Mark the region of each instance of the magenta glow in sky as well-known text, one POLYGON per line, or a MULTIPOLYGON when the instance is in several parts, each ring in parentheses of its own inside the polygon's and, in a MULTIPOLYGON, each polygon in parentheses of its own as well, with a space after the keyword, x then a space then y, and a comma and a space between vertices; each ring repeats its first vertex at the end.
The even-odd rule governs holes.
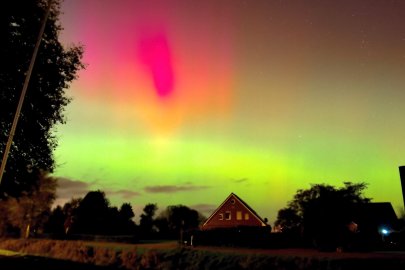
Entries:
POLYGON ((174 89, 174 83, 173 64, 171 59, 171 55, 169 47, 168 41, 164 33, 156 33, 150 32, 146 30, 144 35, 140 38, 138 48, 138 52, 141 63, 145 65, 146 70, 150 72, 152 78, 158 95, 163 98, 169 96, 174 89))
POLYGON ((310 187, 310 183, 325 183, 338 186, 346 181, 370 183, 366 195, 377 201, 390 201, 398 213, 403 210, 397 166, 405 165, 405 127, 403 123, 405 112, 405 2, 372 0, 310 1, 241 1, 150 1, 66 0, 62 7, 63 40, 65 44, 80 42, 85 46, 84 62, 89 64, 68 92, 74 99, 67 109, 67 124, 57 129, 60 144, 55 154, 59 166, 54 174, 63 178, 61 202, 74 193, 82 195, 89 189, 104 189, 115 204, 126 200, 139 207, 151 202, 164 206, 170 204, 187 204, 207 214, 233 192, 249 203, 259 214, 273 222, 279 209, 285 206, 297 189, 310 187))

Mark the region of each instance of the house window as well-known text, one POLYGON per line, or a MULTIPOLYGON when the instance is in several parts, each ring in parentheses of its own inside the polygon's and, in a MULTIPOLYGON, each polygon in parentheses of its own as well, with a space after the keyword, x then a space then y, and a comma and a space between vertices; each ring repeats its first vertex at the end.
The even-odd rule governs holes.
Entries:
POLYGON ((230 204, 235 204, 235 200, 233 199, 232 198, 230 202, 232 203, 230 204))
POLYGON ((245 213, 245 220, 249 220, 250 217, 248 213, 245 213))
POLYGON ((242 212, 241 211, 237 211, 236 215, 236 219, 238 220, 242 220, 242 212))
POLYGON ((225 220, 231 220, 231 212, 230 211, 226 211, 225 214, 225 220))
POLYGON ((223 220, 223 214, 221 212, 219 215, 219 220, 223 220))

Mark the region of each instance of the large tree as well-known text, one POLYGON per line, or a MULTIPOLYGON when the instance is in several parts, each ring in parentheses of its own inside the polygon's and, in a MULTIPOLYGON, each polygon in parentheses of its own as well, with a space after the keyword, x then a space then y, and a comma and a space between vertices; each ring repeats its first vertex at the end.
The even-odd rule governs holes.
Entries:
POLYGON ((135 226, 136 228, 135 221, 134 223, 133 219, 135 216, 135 214, 130 203, 123 203, 120 208, 118 216, 118 226, 116 232, 113 233, 117 234, 121 234, 128 235, 135 233, 135 226))
POLYGON ((197 211, 186 206, 182 205, 171 205, 166 208, 158 217, 155 222, 159 233, 167 237, 172 238, 182 237, 181 233, 191 230, 197 229, 202 222, 205 218, 197 211))
POLYGON ((293 199, 289 202, 287 207, 279 211, 275 225, 280 227, 286 232, 290 231, 302 233, 303 238, 312 242, 319 246, 326 244, 330 246, 336 245, 339 237, 345 229, 345 228, 355 217, 355 210, 362 204, 370 202, 369 198, 364 197, 363 192, 367 185, 364 183, 357 183, 345 182, 343 187, 337 188, 333 186, 324 184, 318 184, 312 185, 310 189, 303 190, 303 189, 298 190, 293 199))
POLYGON ((0 201, 0 211, 3 215, 0 221, 0 226, 3 233, 8 233, 7 228, 15 227, 21 236, 28 237, 32 232, 41 233, 44 227, 45 222, 51 213, 51 207, 55 199, 56 179, 47 175, 45 172, 39 172, 37 182, 34 189, 29 192, 25 192, 20 196, 18 198, 12 197, 7 198, 0 201))
POLYGON ((108 199, 103 191, 97 190, 99 191, 91 191, 87 193, 85 197, 81 200, 76 212, 75 220, 72 226, 72 233, 89 234, 108 234, 110 229, 109 226, 110 222, 113 221, 111 208, 110 203, 108 199))
POLYGON ((155 204, 149 203, 148 205, 147 203, 143 209, 143 213, 140 216, 140 230, 143 237, 148 237, 154 232, 154 228, 155 222, 154 217, 158 209, 157 204, 155 204))
MULTIPOLYGON (((77 78, 78 71, 84 67, 82 62, 83 48, 79 46, 64 47, 59 40, 59 35, 62 29, 59 19, 60 11, 60 0, 53 0, 50 12, 27 91, 3 178, 0 187, 0 197, 11 196, 17 196, 36 187, 36 172, 40 169, 45 171, 52 172, 55 165, 53 151, 57 145, 57 140, 53 132, 56 124, 65 123, 64 109, 70 100, 65 91, 73 80, 77 78)), ((3 5, 0 11, 0 59, 0 153, 3 157, 6 143, 30 61, 45 12, 48 0, 15 0, 3 5)))

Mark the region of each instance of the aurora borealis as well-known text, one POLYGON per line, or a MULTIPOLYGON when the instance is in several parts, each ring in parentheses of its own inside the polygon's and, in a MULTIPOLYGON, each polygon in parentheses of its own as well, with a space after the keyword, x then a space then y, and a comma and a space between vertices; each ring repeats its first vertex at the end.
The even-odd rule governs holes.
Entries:
POLYGON ((58 165, 55 175, 64 179, 75 192, 65 193, 59 200, 81 195, 79 191, 102 189, 114 205, 129 201, 133 205, 137 216, 145 203, 157 203, 161 209, 170 204, 184 204, 202 211, 207 215, 233 191, 273 224, 278 210, 286 205, 298 188, 309 188, 311 183, 325 183, 339 186, 345 181, 369 183, 366 195, 376 201, 390 201, 398 214, 403 210, 398 167, 405 164, 405 1, 366 0, 322 1, 272 1, 151 1, 65 0, 62 6, 62 40, 66 43, 82 43, 85 47, 84 61, 88 66, 67 92, 73 99, 66 109, 67 124, 57 128, 59 143, 55 155, 58 165))

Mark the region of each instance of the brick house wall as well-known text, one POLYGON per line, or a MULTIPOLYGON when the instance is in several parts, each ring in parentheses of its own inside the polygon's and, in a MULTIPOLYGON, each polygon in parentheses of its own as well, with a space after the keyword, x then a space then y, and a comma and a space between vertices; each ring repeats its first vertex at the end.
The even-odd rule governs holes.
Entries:
POLYGON ((206 221, 203 226, 204 230, 208 229, 219 228, 226 228, 242 226, 246 226, 261 227, 266 225, 262 219, 243 201, 239 197, 232 193, 231 194, 206 221))

